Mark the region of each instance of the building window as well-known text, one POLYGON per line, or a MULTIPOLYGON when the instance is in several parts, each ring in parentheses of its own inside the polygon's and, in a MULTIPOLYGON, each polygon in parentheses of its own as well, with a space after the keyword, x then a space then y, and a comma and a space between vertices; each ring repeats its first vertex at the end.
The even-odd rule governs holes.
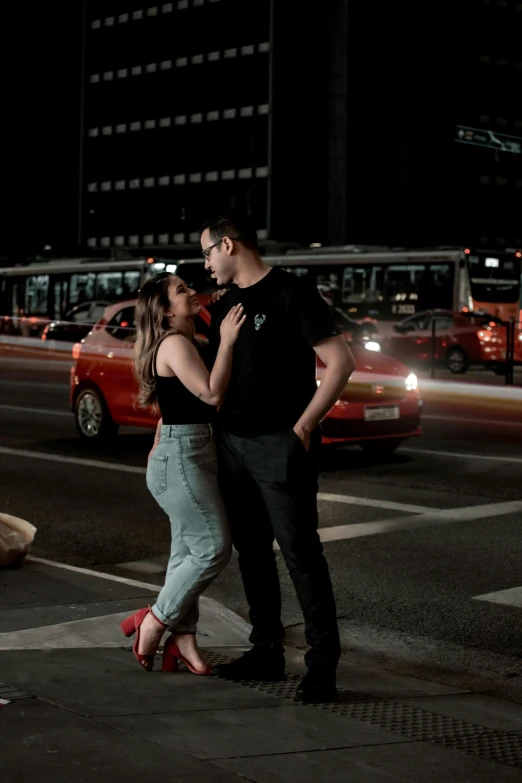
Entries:
POLYGON ((231 180, 235 179, 235 170, 225 170, 221 172, 221 179, 224 180, 231 180))
POLYGON ((489 124, 490 122, 490 116, 488 115, 480 115, 480 122, 484 124, 489 124))
POLYGON ((99 129, 97 128, 90 128, 88 132, 89 137, 97 137, 99 134, 99 129))
POLYGON ((101 183, 101 191, 103 192, 107 192, 112 190, 112 185, 111 181, 105 181, 101 183))
POLYGON ((100 241, 101 246, 104 247, 109 247, 110 245, 110 237, 102 237, 100 241))
POLYGON ((514 184, 515 188, 522 188, 522 179, 517 179, 514 184))
POLYGON ((228 109, 224 110, 223 115, 224 119, 234 119, 236 116, 236 109, 228 109))
POLYGON ((120 235, 114 238, 114 242, 115 246, 123 246, 124 244, 124 236, 120 235))
POLYGON ((259 239, 267 239, 267 230, 265 229, 258 229, 257 232, 256 232, 259 239))
POLYGON ((121 78, 127 78, 128 74, 128 69, 126 68, 122 68, 124 69, 119 69, 117 72, 117 78, 123 79, 121 78))
POLYGON ((133 76, 137 76, 142 74, 142 66, 140 65, 138 66, 136 66, 132 67, 131 71, 131 75, 133 76))
POLYGON ((102 135, 107 136, 112 135, 112 126, 104 126, 102 129, 102 135))
POLYGON ((501 177, 496 177, 495 180, 495 185, 500 186, 507 186, 508 182, 507 178, 501 177))
POLYGON ((130 123, 130 131, 133 132, 140 131, 141 129, 141 123, 140 121, 137 121, 130 123))
POLYGON ((266 167, 260 167, 256 168, 256 177, 259 178, 264 178, 268 176, 268 167, 264 166, 266 167))
POLYGON ((239 179, 248 179, 252 178, 252 168, 243 168, 239 170, 239 179))
POLYGON ((189 235, 189 242, 196 243, 194 242, 199 242, 200 237, 199 232, 191 232, 189 235))
POLYGON ((270 51, 270 43, 268 42, 263 42, 258 45, 258 51, 261 53, 266 53, 270 51))
POLYGON ((176 67, 186 67, 188 63, 188 58, 186 57, 176 58, 176 67))
POLYGON ((248 117, 253 116, 254 111, 254 107, 252 106, 246 106, 240 108, 240 116, 244 117, 248 117))
POLYGON ((121 191, 126 189, 126 181, 124 180, 119 180, 115 182, 115 190, 121 191))
POLYGON ((213 51, 215 52, 210 52, 207 56, 208 61, 210 62, 219 61, 220 59, 220 52, 218 51, 213 51))
POLYGON ((186 175, 184 174, 177 174, 179 175, 175 175, 173 179, 174 185, 180 185, 185 184, 186 180, 186 175))
POLYGON ((164 117, 159 120, 159 124, 161 128, 171 127, 171 118, 169 117, 164 117))
POLYGON ((160 69, 163 71, 168 70, 172 68, 172 60, 165 60, 160 63, 160 69))
POLYGON ((151 120, 146 120, 144 124, 145 129, 155 129, 156 127, 156 120, 154 119, 149 119, 151 120))
POLYGON ((150 17, 154 17, 158 15, 158 7, 156 6, 152 6, 154 7, 149 7, 147 10, 147 16, 150 17))
POLYGON ((190 116, 190 122, 193 124, 198 124, 202 123, 203 117, 202 113, 197 113, 190 116))
POLYGON ((97 192, 97 184, 96 182, 92 182, 87 185, 87 191, 90 193, 97 192))
POLYGON ((183 244, 185 241, 185 237, 184 233, 175 233, 173 236, 174 243, 179 244, 183 244))
POLYGON ((97 241, 95 237, 91 237, 87 239, 87 245, 92 248, 96 247, 97 241))
POLYGON ((158 236, 158 240, 159 244, 163 245, 167 245, 169 242, 169 234, 167 233, 163 233, 165 234, 161 234, 158 236))
POLYGON ((115 20, 114 16, 110 16, 112 17, 106 17, 104 21, 105 27, 110 27, 114 26, 115 20))
POLYGON ((127 125, 124 123, 122 124, 118 124, 116 127, 116 133, 121 134, 121 133, 125 133, 127 129, 127 125))
POLYGON ((204 60, 204 58, 203 54, 200 54, 196 55, 192 55, 191 60, 192 64, 202 64, 204 60))
POLYGON ((212 111, 207 113, 206 117, 207 121, 215 121, 219 120, 219 111, 212 111))
POLYGON ((114 72, 112 71, 107 71, 109 72, 104 72, 103 77, 104 81, 112 81, 114 76, 114 72))
POLYGON ((183 10, 188 9, 188 0, 178 0, 177 5, 177 10, 183 10))
POLYGON ((483 175, 479 177, 479 183, 484 185, 488 185, 490 180, 489 181, 489 176, 485 175, 483 175))
POLYGON ((135 20, 141 20, 143 17, 143 10, 137 10, 132 12, 132 19, 135 20))
POLYGON ((505 58, 497 58, 496 63, 497 66, 502 67, 506 67, 508 64, 508 60, 505 58))
POLYGON ((204 0, 193 0, 193 4, 195 7, 199 6, 203 6, 204 4, 204 0))
POLYGON ((158 178, 158 185, 161 186, 168 186, 170 183, 170 176, 166 175, 167 176, 162 176, 158 178))
POLYGON ((149 73, 153 73, 157 71, 157 63, 150 63, 146 65, 146 72, 149 73))
POLYGON ((118 16, 118 23, 123 24, 123 23, 127 23, 129 20, 129 14, 127 13, 123 13, 118 16))
POLYGON ((243 46, 241 49, 241 55, 244 56, 253 55, 254 53, 254 45, 246 45, 248 46, 243 46))
POLYGON ((139 189, 140 187, 140 180, 139 178, 136 178, 129 180, 129 188, 132 189, 139 189))
POLYGON ((515 128, 519 128, 518 129, 522 128, 522 120, 515 120, 514 123, 515 128))
POLYGON ((91 22, 91 28, 92 30, 99 29, 101 26, 101 20, 99 19, 91 22))
POLYGON ((171 13, 173 10, 173 3, 171 2, 162 5, 162 13, 167 14, 167 13, 171 13))
POLYGON ((133 246, 137 246, 139 243, 139 236, 137 235, 130 235, 129 238, 129 244, 133 246))
POLYGON ((149 177, 144 179, 144 187, 147 188, 151 188, 155 186, 155 178, 153 177, 149 177))
POLYGON ((152 245, 154 242, 154 235, 152 234, 146 234, 148 235, 144 235, 143 240, 144 245, 152 245))
POLYGON ((100 80, 100 75, 98 74, 91 74, 90 79, 90 83, 95 84, 93 83, 98 83, 100 80))
POLYGON ((227 59, 235 58, 237 55, 237 48, 229 48, 224 51, 224 57, 227 59))
POLYGON ((508 120, 505 118, 501 117, 497 117, 496 120, 497 125, 502 126, 507 126, 508 124, 508 120))
POLYGON ((208 182, 217 182, 218 180, 218 172, 216 171, 210 171, 212 172, 207 172, 205 175, 205 181, 208 182))
POLYGON ((189 175, 189 182, 192 184, 197 184, 201 183, 202 179, 202 174, 200 173, 193 173, 189 175))
POLYGON ((261 104, 263 105, 258 105, 257 110, 259 115, 265 115, 269 114, 269 104, 261 104))
POLYGON ((185 125, 187 120, 187 118, 184 114, 179 116, 175 117, 175 125, 178 126, 185 125))

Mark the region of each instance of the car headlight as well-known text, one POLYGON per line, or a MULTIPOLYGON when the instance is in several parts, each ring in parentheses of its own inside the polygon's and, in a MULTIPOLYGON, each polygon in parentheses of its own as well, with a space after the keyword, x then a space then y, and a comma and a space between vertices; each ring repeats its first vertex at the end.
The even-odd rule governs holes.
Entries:
POLYGON ((369 341, 365 342, 365 348, 371 351, 380 352, 381 350, 381 345, 377 342, 373 341, 369 341))
POLYGON ((415 373, 411 373, 404 379, 404 383, 406 391, 415 391, 418 387, 418 379, 415 373))

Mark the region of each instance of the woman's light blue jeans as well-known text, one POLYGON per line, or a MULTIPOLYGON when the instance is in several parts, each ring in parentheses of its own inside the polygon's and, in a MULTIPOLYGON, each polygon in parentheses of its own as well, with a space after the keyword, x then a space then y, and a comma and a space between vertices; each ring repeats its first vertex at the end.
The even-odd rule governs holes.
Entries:
POLYGON ((188 424, 184 425, 162 425, 159 443, 148 463, 146 478, 148 488, 170 520, 172 537, 171 552, 164 585, 153 608, 154 615, 175 633, 195 633, 199 615, 199 596, 227 565, 231 555, 231 546, 228 522, 217 479, 217 460, 215 443, 210 424, 188 424))

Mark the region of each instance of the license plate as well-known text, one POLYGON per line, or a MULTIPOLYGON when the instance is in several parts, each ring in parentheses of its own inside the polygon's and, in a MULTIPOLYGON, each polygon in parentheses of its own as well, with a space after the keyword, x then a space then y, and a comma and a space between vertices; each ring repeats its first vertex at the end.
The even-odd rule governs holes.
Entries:
POLYGON ((400 409, 396 406, 391 407, 365 407, 364 416, 365 421, 395 420, 400 418, 400 409))

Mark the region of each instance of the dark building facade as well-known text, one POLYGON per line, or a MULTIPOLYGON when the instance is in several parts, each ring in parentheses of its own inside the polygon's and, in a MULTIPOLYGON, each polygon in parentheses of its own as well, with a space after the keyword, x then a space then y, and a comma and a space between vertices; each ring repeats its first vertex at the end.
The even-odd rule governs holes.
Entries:
MULTIPOLYGON (((325 167, 317 165, 317 151, 308 146, 320 124, 315 116, 310 123, 301 97, 315 58, 300 57, 307 63, 300 69, 299 60, 288 62, 289 53, 298 43, 286 34, 299 35, 299 27, 272 0, 188 0, 152 5, 126 0, 111 2, 87 2, 84 104, 82 243, 91 249, 178 250, 194 247, 198 240, 198 230, 205 217, 218 208, 242 208, 254 214, 261 240, 307 240, 299 207, 308 201, 302 187, 319 171, 326 185, 325 167), (300 144, 310 163, 296 163, 300 144)), ((322 157, 324 164, 326 147, 324 139, 322 157)))
POLYGON ((500 246, 521 246, 522 146, 517 152, 517 138, 522 136, 522 63, 517 32, 522 28, 522 2, 507 0, 442 1, 428 11, 423 4, 408 2, 370 4, 361 0, 328 0, 311 14, 302 5, 271 0, 182 0, 154 5, 134 0, 88 0, 86 4, 82 197, 79 232, 82 245, 91 252, 172 255, 196 250, 201 221, 217 209, 235 207, 252 212, 264 246, 275 250, 293 243, 411 245, 454 244, 500 246), (459 137, 459 130, 476 140, 487 136, 485 147, 459 137))

